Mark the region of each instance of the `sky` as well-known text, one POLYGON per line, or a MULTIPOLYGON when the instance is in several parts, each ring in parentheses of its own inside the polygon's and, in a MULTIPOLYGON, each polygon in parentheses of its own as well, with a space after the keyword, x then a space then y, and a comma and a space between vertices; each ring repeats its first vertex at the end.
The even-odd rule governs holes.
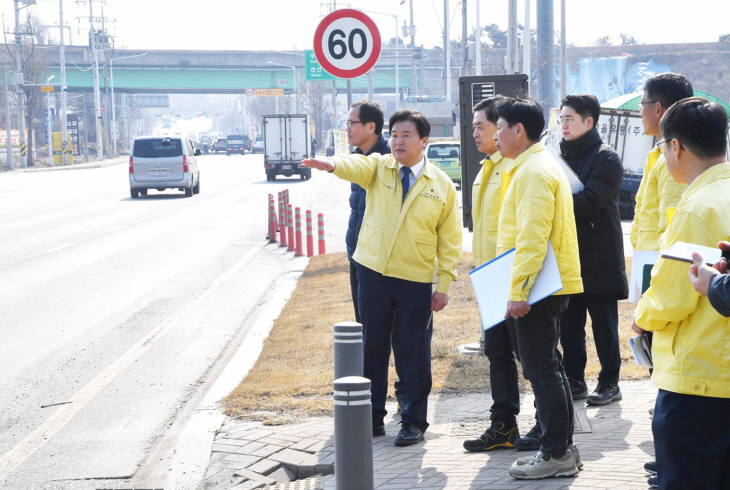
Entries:
MULTIPOLYGON (((328 13, 333 0, 207 0, 199 2, 172 0, 93 0, 94 16, 100 16, 102 7, 108 20, 107 31, 115 36, 116 48, 146 49, 217 50, 273 50, 278 51, 311 49, 314 32, 323 15, 328 13)), ((633 36, 641 43, 716 42, 721 34, 730 34, 730 0, 696 0, 689 5, 685 0, 608 0, 566 0, 567 42, 577 46, 593 45, 598 38, 608 34, 617 45, 621 31, 633 36)), ((397 15, 400 35, 404 19, 410 21, 409 3, 413 2, 416 42, 429 48, 442 44, 444 0, 337 0, 337 8, 347 7, 376 12, 369 14, 377 25, 385 41, 395 34, 395 20, 391 15, 397 15)), ((507 25, 507 0, 467 0, 467 21, 470 32, 476 24, 476 2, 480 1, 481 26, 496 23, 505 29, 507 25)), ((73 44, 87 44, 89 24, 89 4, 77 5, 74 0, 63 0, 65 23, 71 27, 73 44)), ((37 4, 28 8, 35 12, 44 24, 58 25, 60 0, 36 0, 37 4)), ((449 0, 451 39, 461 39, 461 4, 459 0, 449 0)), ((0 12, 6 32, 14 28, 13 0, 0 0, 0 12)), ((524 23, 525 0, 518 0, 518 23, 524 23)), ((560 0, 555 0, 555 29, 560 28, 560 0)), ((536 0, 531 0, 531 23, 534 30, 536 23, 536 0)))

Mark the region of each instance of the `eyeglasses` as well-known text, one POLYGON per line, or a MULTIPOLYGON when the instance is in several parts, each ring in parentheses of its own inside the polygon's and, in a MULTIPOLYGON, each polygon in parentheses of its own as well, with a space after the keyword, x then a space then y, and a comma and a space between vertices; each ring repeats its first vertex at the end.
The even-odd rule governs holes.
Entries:
POLYGON ((571 117, 566 117, 564 118, 560 118, 560 120, 559 121, 561 126, 568 126, 572 123, 574 119, 571 117))
POLYGON ((639 113, 642 113, 643 111, 643 106, 646 104, 651 104, 659 102, 659 101, 654 100, 650 100, 648 101, 639 101, 638 103, 638 107, 639 113))
POLYGON ((669 144, 672 140, 676 139, 679 143, 679 147, 683 150, 685 149, 682 145, 681 141, 676 138, 672 137, 673 138, 666 138, 657 142, 655 146, 661 150, 663 151, 664 146, 669 144))
POLYGON ((349 130, 350 129, 355 125, 358 124, 362 124, 362 122, 360 121, 352 121, 348 120, 347 122, 346 120, 346 126, 349 130))

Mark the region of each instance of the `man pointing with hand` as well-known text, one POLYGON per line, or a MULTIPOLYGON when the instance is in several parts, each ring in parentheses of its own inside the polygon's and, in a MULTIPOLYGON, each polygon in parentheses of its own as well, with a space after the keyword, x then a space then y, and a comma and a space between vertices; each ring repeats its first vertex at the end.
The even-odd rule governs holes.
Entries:
POLYGON ((373 435, 383 435, 393 319, 399 326, 407 405, 402 409, 402 428, 395 440, 395 446, 413 445, 422 440, 427 426, 427 401, 431 386, 431 356, 432 314, 447 307, 449 286, 456 276, 456 267, 460 259, 462 234, 455 188, 449 177, 429 162, 424 153, 430 131, 430 124, 421 112, 402 109, 393 114, 390 120, 392 155, 351 155, 325 159, 309 159, 302 162, 303 166, 327 171, 345 180, 358 184, 367 190, 366 210, 353 259, 358 263, 358 302, 364 333, 364 376, 372 382, 373 435), (436 291, 432 293, 434 270, 438 277, 436 291))

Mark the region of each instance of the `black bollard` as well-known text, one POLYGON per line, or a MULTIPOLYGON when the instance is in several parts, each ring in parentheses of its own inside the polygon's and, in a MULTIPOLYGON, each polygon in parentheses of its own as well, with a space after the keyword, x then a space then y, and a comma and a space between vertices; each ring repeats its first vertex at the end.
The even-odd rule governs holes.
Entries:
POLYGON ((334 396, 335 453, 335 490, 374 490, 374 478, 372 428, 371 383, 368 379, 356 376, 338 378, 333 382, 334 396))

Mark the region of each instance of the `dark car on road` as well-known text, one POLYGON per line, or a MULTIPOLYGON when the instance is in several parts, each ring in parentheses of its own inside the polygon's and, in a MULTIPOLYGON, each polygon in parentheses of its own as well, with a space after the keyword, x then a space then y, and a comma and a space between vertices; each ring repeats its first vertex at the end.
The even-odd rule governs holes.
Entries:
POLYGON ((226 140, 227 142, 226 147, 226 151, 227 157, 233 153, 243 154, 247 151, 251 152, 251 141, 249 137, 241 135, 229 135, 226 140))
POLYGON ((216 153, 221 152, 225 152, 227 149, 227 140, 224 136, 223 138, 219 138, 212 143, 211 147, 211 151, 213 151, 216 153))

